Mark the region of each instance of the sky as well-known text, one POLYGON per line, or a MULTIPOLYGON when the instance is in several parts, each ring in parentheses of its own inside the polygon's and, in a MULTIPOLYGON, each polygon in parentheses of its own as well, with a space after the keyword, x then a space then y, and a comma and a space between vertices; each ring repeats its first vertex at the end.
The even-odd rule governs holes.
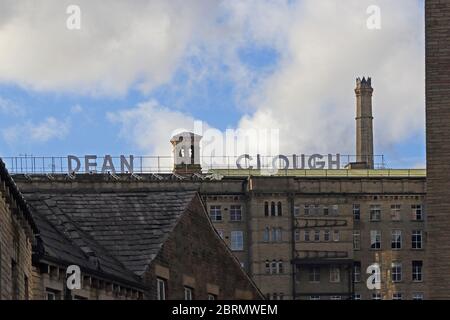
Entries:
MULTIPOLYGON (((425 126, 424 23, 423 0, 239 0, 106 1, 94 0, 0 0, 0 157, 25 155, 45 156, 125 154, 144 155, 170 155, 172 147, 168 141, 175 132, 194 129, 195 123, 211 133, 204 136, 205 152, 224 148, 215 138, 229 130, 253 130, 277 132, 277 152, 287 154, 339 153, 355 154, 355 78, 371 76, 374 89, 373 104, 375 153, 384 155, 387 166, 395 168, 425 168, 425 126), (80 29, 69 29, 67 7, 74 3, 80 8, 80 29), (373 14, 366 9, 374 5, 380 8, 380 29, 369 29, 366 22, 373 14)), ((258 147, 254 151, 264 153, 260 147, 266 140, 249 143, 258 147)))

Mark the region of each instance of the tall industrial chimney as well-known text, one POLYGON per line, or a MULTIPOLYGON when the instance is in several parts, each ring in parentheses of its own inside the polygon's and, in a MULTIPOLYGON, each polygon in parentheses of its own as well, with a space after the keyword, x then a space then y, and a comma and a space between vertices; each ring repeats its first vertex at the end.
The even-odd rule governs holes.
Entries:
POLYGON ((372 97, 373 89, 371 85, 371 77, 367 78, 367 80, 363 77, 361 81, 360 77, 356 79, 356 86, 355 90, 356 96, 356 162, 362 166, 365 164, 365 168, 370 169, 374 169, 373 137, 373 127, 372 104, 372 97))

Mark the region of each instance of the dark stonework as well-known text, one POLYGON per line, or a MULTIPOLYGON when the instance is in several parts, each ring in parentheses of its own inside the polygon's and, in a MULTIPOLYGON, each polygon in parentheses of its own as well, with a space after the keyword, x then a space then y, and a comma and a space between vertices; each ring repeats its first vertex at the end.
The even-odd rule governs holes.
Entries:
POLYGON ((427 177, 428 247, 429 265, 427 277, 429 281, 429 299, 450 299, 450 0, 426 0, 426 127, 427 149, 427 177))

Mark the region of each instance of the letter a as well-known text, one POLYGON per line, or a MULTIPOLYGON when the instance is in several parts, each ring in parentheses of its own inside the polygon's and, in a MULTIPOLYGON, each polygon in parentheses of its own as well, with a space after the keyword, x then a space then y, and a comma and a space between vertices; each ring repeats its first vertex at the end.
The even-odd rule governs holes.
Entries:
POLYGON ((66 25, 69 30, 80 30, 81 28, 81 10, 79 6, 77 5, 69 5, 66 10, 66 13, 70 15, 67 19, 66 21, 66 25))

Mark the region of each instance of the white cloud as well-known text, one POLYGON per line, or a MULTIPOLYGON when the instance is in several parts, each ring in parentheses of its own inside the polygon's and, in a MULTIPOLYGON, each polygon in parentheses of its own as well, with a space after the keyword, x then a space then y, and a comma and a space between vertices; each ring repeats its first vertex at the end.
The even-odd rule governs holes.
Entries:
POLYGON ((24 116, 26 112, 25 112, 24 108, 20 106, 14 102, 8 99, 2 98, 0 95, 0 114, 10 115, 15 116, 24 116))
POLYGON ((16 143, 19 141, 26 141, 30 142, 43 143, 53 139, 62 139, 66 137, 70 130, 70 125, 69 120, 59 120, 53 117, 48 117, 43 121, 38 123, 34 123, 30 121, 25 122, 24 124, 11 126, 1 130, 2 137, 7 143, 12 144, 16 143))
POLYGON ((119 0, 103 1, 81 0, 76 2, 81 9, 81 30, 67 30, 66 25, 66 7, 74 1, 64 0, 45 0, 37 2, 33 0, 13 1, 5 0, 0 2, 0 46, 0 82, 13 82, 35 90, 61 90, 80 93, 115 95, 125 94, 132 84, 146 91, 169 80, 179 61, 188 43, 210 18, 209 11, 214 12, 215 1, 205 0, 187 2, 180 0, 168 1, 160 0, 148 1, 140 0, 127 2, 119 0))

